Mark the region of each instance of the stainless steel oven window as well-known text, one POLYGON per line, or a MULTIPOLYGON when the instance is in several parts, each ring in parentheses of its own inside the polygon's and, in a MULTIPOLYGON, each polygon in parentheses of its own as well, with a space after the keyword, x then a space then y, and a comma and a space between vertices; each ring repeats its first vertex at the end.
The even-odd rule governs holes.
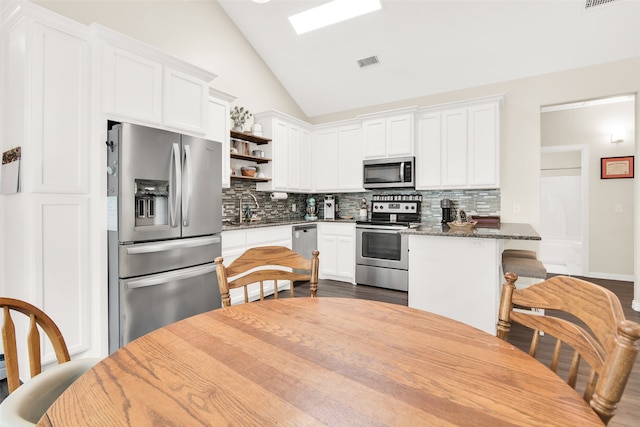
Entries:
POLYGON ((397 261, 401 261, 401 237, 400 233, 383 233, 372 231, 363 231, 362 236, 362 257, 366 258, 381 259, 397 261))

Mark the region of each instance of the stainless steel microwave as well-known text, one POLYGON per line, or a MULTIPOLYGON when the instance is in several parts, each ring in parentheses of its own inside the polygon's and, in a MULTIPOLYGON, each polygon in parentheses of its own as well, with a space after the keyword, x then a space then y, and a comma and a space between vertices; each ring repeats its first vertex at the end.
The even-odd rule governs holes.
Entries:
POLYGON ((363 185, 365 189, 390 188, 415 188, 415 157, 410 156, 406 157, 375 159, 363 160, 363 185))

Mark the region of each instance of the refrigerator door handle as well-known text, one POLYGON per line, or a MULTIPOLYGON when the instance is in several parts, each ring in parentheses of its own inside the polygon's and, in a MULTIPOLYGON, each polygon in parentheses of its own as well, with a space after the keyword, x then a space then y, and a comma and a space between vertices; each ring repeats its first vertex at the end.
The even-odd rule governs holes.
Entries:
POLYGON ((185 154, 184 163, 184 167, 183 169, 186 173, 186 178, 187 182, 186 189, 186 197, 182 197, 183 224, 184 227, 189 226, 189 216, 192 194, 192 160, 190 146, 185 144, 184 149, 185 154))
POLYGON ((170 167, 170 186, 173 185, 173 191, 169 190, 170 206, 170 223, 171 227, 176 227, 176 221, 178 214, 179 202, 181 198, 182 178, 181 170, 180 147, 178 143, 172 143, 172 151, 173 163, 170 167))
POLYGON ((210 265, 206 265, 201 268, 192 269, 190 272, 172 272, 164 274, 151 278, 144 278, 137 280, 130 281, 126 284, 128 289, 133 289, 165 284, 169 281, 179 278, 180 279, 186 279, 201 276, 216 271, 215 263, 210 265))
POLYGON ((126 255, 132 255, 147 254, 151 253, 162 252, 179 249, 193 248, 217 244, 221 241, 220 237, 212 237, 208 238, 202 238, 194 241, 186 242, 181 241, 169 242, 165 242, 158 244, 150 244, 142 246, 135 246, 126 249, 126 255))

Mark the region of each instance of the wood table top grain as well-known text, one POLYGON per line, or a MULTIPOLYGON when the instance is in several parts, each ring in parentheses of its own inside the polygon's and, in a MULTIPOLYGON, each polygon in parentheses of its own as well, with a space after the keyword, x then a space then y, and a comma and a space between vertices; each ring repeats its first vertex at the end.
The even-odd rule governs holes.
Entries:
POLYGON ((507 425, 532 426, 602 425, 599 419, 577 393, 543 365, 515 347, 491 335, 450 319, 404 306, 364 300, 333 298, 288 298, 231 306, 195 316, 159 329, 128 344, 100 362, 73 384, 49 409, 38 425, 45 426, 204 426, 208 425, 285 426, 331 425, 336 426, 494 426, 507 425))

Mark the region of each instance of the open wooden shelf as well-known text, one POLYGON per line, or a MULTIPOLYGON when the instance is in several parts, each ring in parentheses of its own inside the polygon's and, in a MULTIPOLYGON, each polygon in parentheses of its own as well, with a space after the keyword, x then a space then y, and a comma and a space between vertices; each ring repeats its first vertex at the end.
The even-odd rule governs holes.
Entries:
POLYGON ((235 153, 231 153, 230 156, 231 158, 243 160, 252 161, 256 163, 268 163, 272 159, 268 158, 249 155, 243 155, 235 153))
POLYGON ((260 145, 263 144, 269 144, 272 140, 264 137, 251 134, 252 133, 238 132, 231 129, 230 133, 231 139, 237 139, 252 142, 260 145))
POLYGON ((258 182, 267 182, 271 180, 271 178, 263 178, 251 177, 239 175, 231 175, 230 178, 233 179, 238 179, 251 181, 258 182))

